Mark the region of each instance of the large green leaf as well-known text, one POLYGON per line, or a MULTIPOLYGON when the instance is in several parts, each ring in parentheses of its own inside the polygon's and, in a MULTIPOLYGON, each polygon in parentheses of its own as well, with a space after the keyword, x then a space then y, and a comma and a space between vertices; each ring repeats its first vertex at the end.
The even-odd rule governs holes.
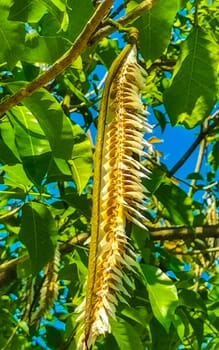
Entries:
POLYGON ((209 162, 214 170, 215 172, 219 166, 219 156, 218 158, 219 150, 219 143, 218 141, 214 143, 212 149, 211 153, 209 155, 209 162))
POLYGON ((53 63, 68 50, 70 46, 70 42, 66 39, 61 37, 51 36, 52 37, 41 36, 36 33, 31 33, 27 35, 25 45, 25 49, 22 54, 20 60, 30 63, 35 63, 35 62, 52 64, 53 63))
POLYGON ((141 268, 146 281, 146 285, 148 292, 149 298, 154 315, 158 321, 162 324, 164 328, 168 331, 174 316, 175 310, 178 304, 177 290, 171 279, 161 270, 154 266, 141 264, 141 268))
POLYGON ((182 45, 181 61, 177 64, 170 87, 169 87, 164 95, 164 103, 172 124, 174 125, 180 122, 184 124, 187 128, 192 128, 208 116, 216 101, 217 89, 217 68, 219 53, 219 47, 210 35, 197 26, 191 33, 187 40, 182 45))
POLYGON ((15 187, 19 188, 23 190, 26 190, 31 189, 29 188, 33 186, 33 184, 27 176, 25 172, 22 164, 10 165, 7 164, 2 167, 2 172, 3 170, 6 174, 5 178, 4 179, 4 184, 8 186, 15 187))
POLYGON ((18 106, 20 107, 15 107, 9 111, 7 113, 10 121, 13 126, 15 134, 16 145, 20 155, 23 158, 38 155, 44 153, 50 152, 51 150, 49 143, 43 131, 34 115, 24 106, 18 106))
POLYGON ((72 176, 71 171, 69 166, 65 160, 58 158, 56 158, 49 164, 47 177, 46 179, 46 183, 49 183, 57 181, 70 181, 72 180, 72 176))
POLYGON ((22 210, 21 226, 19 234, 19 238, 26 247, 28 251, 30 258, 33 273, 35 274, 46 265, 47 262, 53 257, 55 249, 58 232, 55 222, 49 210, 45 205, 35 202, 32 202, 25 204, 22 210))
POLYGON ((70 187, 67 187, 65 190, 65 194, 61 197, 64 201, 68 203, 68 205, 76 209, 77 210, 83 215, 89 219, 91 215, 91 206, 92 206, 91 202, 91 198, 88 198, 87 194, 79 195, 75 189, 70 187))
POLYGON ((49 164, 51 161, 51 149, 48 141, 36 118, 33 115, 25 106, 15 107, 7 113, 8 116, 13 126, 14 131, 15 135, 15 140, 19 154, 22 160, 24 168, 27 174, 32 181, 36 184, 41 184, 44 177, 48 170, 49 164))
MULTIPOLYGON (((40 89, 29 97, 24 99, 23 103, 31 112, 38 121, 42 129, 47 137, 51 147, 52 151, 54 157, 61 158, 66 160, 70 160, 72 156, 74 132, 72 123, 68 117, 64 113, 60 105, 56 100, 49 92, 44 89, 40 89)), ((11 83, 7 85, 13 93, 15 92, 25 84, 18 81, 18 83, 11 83)))
POLYGON ((1 45, 0 56, 0 64, 6 68, 12 69, 13 67, 19 59, 20 55, 24 49, 25 35, 25 30, 24 23, 11 21, 7 19, 9 13, 11 1, 1 0, 0 5, 0 41, 1 45))
POLYGON ((92 151, 91 144, 88 138, 82 129, 77 124, 72 124, 73 132, 74 133, 73 140, 74 146, 73 144, 72 158, 67 162, 62 159, 55 158, 53 162, 49 164, 48 175, 46 183, 63 180, 70 181, 73 179, 76 185, 78 193, 81 194, 83 191, 88 181, 92 174, 93 163, 92 160, 92 151))
POLYGON ((168 183, 161 184, 155 192, 155 194, 159 201, 163 204, 165 209, 169 212, 169 220, 171 220, 171 223, 177 225, 182 225, 191 226, 193 222, 194 218, 192 207, 192 199, 187 196, 184 191, 177 186, 170 182, 168 183))
POLYGON ((57 0, 43 0, 43 2, 46 6, 48 10, 52 15, 59 23, 60 27, 61 30, 66 31, 68 27, 69 22, 69 18, 67 10, 67 1, 57 0))
POLYGON ((141 52, 143 56, 146 60, 153 60, 159 57, 167 47, 171 39, 171 31, 173 20, 176 14, 178 7, 178 0, 157 0, 153 5, 151 9, 146 11, 138 20, 133 23, 139 30, 139 40, 140 44, 141 52))
POLYGON ((148 323, 151 317, 150 312, 149 314, 146 308, 145 308, 145 304, 144 306, 136 306, 135 308, 126 306, 122 311, 122 314, 126 317, 139 324, 145 328, 147 328, 148 323))
POLYGON ((10 12, 8 18, 10 20, 27 22, 32 23, 37 23, 42 17, 44 15, 47 8, 46 7, 43 3, 42 0, 14 0, 13 6, 11 7, 10 12))
POLYGON ((73 178, 76 184, 79 194, 81 194, 89 179, 92 174, 92 166, 93 162, 91 144, 88 138, 81 128, 77 125, 74 125, 73 129, 74 131, 74 143, 72 155, 72 159, 69 162, 73 178))
POLYGON ((0 121, 0 159, 1 163, 5 164, 9 164, 11 165, 17 163, 21 161, 17 149, 15 142, 15 138, 14 131, 10 122, 6 116, 4 116, 0 121))
POLYGON ((179 304, 182 305, 186 306, 188 309, 193 310, 198 310, 204 313, 205 311, 206 313, 206 306, 203 299, 201 298, 200 294, 198 294, 192 290, 184 289, 182 288, 179 293, 179 304))
POLYGON ((136 348, 139 350, 144 350, 144 347, 140 339, 139 335, 133 326, 129 323, 123 319, 122 319, 118 317, 117 318, 116 320, 112 320, 110 321, 112 328, 112 333, 114 337, 115 338, 120 350, 132 350, 136 348))
POLYGON ((88 0, 83 0, 83 4, 80 0, 75 0, 70 4, 69 17, 69 24, 67 33, 68 37, 71 41, 75 41, 74 40, 81 31, 84 26, 87 22, 91 15, 93 11, 92 1, 88 0))

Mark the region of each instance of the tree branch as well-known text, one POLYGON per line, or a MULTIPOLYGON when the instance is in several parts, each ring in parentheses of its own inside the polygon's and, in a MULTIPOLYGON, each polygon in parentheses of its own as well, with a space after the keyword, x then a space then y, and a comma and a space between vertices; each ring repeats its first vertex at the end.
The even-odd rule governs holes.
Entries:
POLYGON ((75 61, 80 54, 85 50, 92 36, 100 24, 102 20, 109 12, 113 2, 113 0, 105 0, 99 5, 90 19, 87 23, 82 31, 76 39, 71 48, 59 59, 53 64, 49 70, 39 76, 16 93, 10 97, 4 102, 0 104, 0 117, 1 119, 5 112, 22 101, 26 97, 30 96, 33 92, 42 87, 52 80, 74 61, 75 61))
POLYGON ((153 240, 160 240, 162 241, 167 240, 171 241, 172 240, 182 239, 185 240, 199 238, 203 238, 212 237, 216 238, 219 237, 219 225, 208 225, 204 226, 199 226, 194 228, 184 227, 175 227, 153 228, 149 228, 150 235, 153 240))
MULTIPOLYGON (((194 173, 198 174, 200 171, 203 160, 204 155, 205 151, 205 150, 207 143, 206 137, 204 137, 201 141, 198 155, 195 168, 194 171, 194 173)), ((188 195, 189 196, 191 197, 193 193, 193 191, 196 181, 196 179, 192 179, 189 190, 188 195)), ((203 132, 205 133, 208 126, 208 122, 207 120, 203 122, 202 129, 202 134, 203 132)))
MULTIPOLYGON (((199 238, 205 238, 210 237, 219 238, 219 224, 217 225, 211 225, 201 226, 193 228, 183 227, 173 227, 151 228, 153 227, 148 228, 152 240, 156 241, 161 240, 159 241, 169 240, 169 241, 181 239, 185 240, 199 238)), ((0 265, 0 287, 3 286, 3 280, 6 282, 11 282, 15 278, 14 275, 16 272, 16 266, 20 263, 25 261, 28 259, 28 255, 27 254, 7 262, 0 265), (9 281, 9 278, 5 278, 8 276, 11 277, 9 281)), ((74 236, 69 242, 61 243, 60 248, 61 255, 64 255, 73 251, 76 245, 84 243, 88 239, 89 235, 86 233, 82 233, 76 236, 74 236)))
POLYGON ((183 166, 186 161, 191 155, 195 150, 202 140, 213 131, 215 127, 219 125, 219 110, 217 110, 213 115, 208 118, 208 122, 209 120, 213 120, 212 124, 209 124, 207 128, 205 130, 201 130, 200 133, 196 139, 193 143, 184 154, 180 160, 174 165, 170 171, 169 170, 168 176, 171 177, 183 166))
MULTIPOLYGON (((95 33, 100 24, 102 20, 109 12, 113 2, 113 0, 106 0, 101 2, 92 16, 69 50, 59 59, 53 64, 49 70, 43 73, 31 82, 11 96, 5 101, 0 104, 0 120, 6 111, 20 103, 23 99, 31 95, 38 89, 46 85, 47 83, 55 78, 82 54, 89 44, 95 42, 101 38, 106 36, 114 31, 115 27, 111 25, 106 25, 95 33)), ((118 22, 121 26, 125 26, 131 21, 142 14, 145 11, 150 9, 156 0, 145 0, 138 6, 132 11, 125 16, 119 19, 118 22)))
MULTIPOLYGON (((16 266, 21 263, 29 259, 29 254, 25 254, 17 258, 11 260, 7 262, 0 265, 0 288, 4 287, 3 286, 7 285, 11 282, 16 279, 16 266)), ((83 243, 88 239, 89 235, 88 233, 81 233, 73 237, 67 242, 61 243, 60 246, 60 252, 62 256, 68 253, 73 251, 76 246, 83 243)))
MULTIPOLYGON (((146 0, 137 6, 125 16, 122 17, 116 21, 121 27, 124 26, 124 27, 130 23, 132 21, 138 17, 143 14, 143 12, 150 10, 156 1, 157 0, 146 0)), ((101 28, 95 33, 91 39, 92 43, 98 41, 102 38, 107 36, 112 33, 115 29, 115 28, 116 27, 111 24, 107 24, 101 28)))

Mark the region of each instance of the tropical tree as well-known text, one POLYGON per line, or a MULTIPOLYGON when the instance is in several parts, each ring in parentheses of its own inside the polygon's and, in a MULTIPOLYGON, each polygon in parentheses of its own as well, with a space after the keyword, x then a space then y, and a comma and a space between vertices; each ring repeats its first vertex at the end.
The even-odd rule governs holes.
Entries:
MULTIPOLYGON (((106 107, 106 96, 113 103, 119 71, 124 64, 124 54, 119 54, 123 47, 131 48, 134 43, 128 44, 134 26, 138 31, 138 59, 135 52, 136 75, 128 83, 138 98, 140 87, 142 96, 138 103, 148 106, 149 115, 137 116, 133 128, 135 136, 140 134, 142 157, 133 148, 132 141, 127 148, 132 154, 131 167, 136 174, 131 177, 132 183, 136 180, 135 193, 130 195, 133 203, 140 193, 140 202, 136 199, 137 208, 128 208, 125 229, 126 249, 135 257, 120 263, 113 277, 118 290, 109 297, 114 303, 116 317, 109 317, 111 331, 97 337, 92 349, 161 349, 219 349, 219 306, 218 249, 219 228, 217 214, 219 203, 218 189, 219 145, 218 63, 219 53, 219 0, 105 0, 101 1, 19 0, 0 0, 0 36, 1 40, 0 61, 0 161, 1 167, 0 260, 0 349, 76 349, 81 327, 77 311, 85 297, 88 271, 88 260, 92 210, 97 206, 95 196, 92 203, 93 183, 93 172, 103 160, 106 144, 99 146, 98 161, 93 162, 96 145, 96 131, 106 107), (169 165, 165 147, 171 137, 175 164, 169 165), (144 136, 144 131, 150 130, 149 124, 153 124, 152 134, 144 136), (188 137, 191 141, 187 149, 182 148, 188 137), (179 129, 184 131, 185 139, 179 139, 179 129), (176 155, 179 148, 184 151, 180 157, 176 155), (145 144, 148 151, 145 158, 143 148, 145 144), (194 166, 187 166, 189 158, 194 166), (104 84, 106 93, 102 93, 104 84)), ((102 274, 99 264, 95 268, 102 274)), ((110 152, 114 146, 111 139, 110 152)))

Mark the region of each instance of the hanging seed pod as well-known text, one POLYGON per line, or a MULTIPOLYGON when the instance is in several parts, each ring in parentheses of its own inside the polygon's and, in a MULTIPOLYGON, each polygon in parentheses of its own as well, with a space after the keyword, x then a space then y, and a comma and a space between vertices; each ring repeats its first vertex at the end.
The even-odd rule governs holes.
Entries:
POLYGON ((146 191, 142 183, 142 176, 148 176, 150 172, 141 165, 140 159, 147 156, 147 149, 149 145, 144 138, 144 132, 151 132, 151 128, 146 119, 146 111, 141 99, 140 90, 144 88, 146 73, 137 61, 136 30, 131 35, 132 43, 128 44, 114 62, 108 74, 102 98, 98 123, 98 130, 96 146, 93 195, 93 206, 91 228, 91 236, 88 271, 88 277, 85 300, 76 311, 81 313, 78 319, 82 321, 81 330, 82 334, 79 341, 79 349, 88 350, 94 343, 98 335, 111 332, 109 317, 115 318, 116 307, 122 294, 128 295, 125 283, 131 284, 126 274, 126 270, 134 270, 135 263, 135 255, 129 238, 126 234, 126 224, 128 220, 144 228, 146 219, 142 213, 145 208, 146 191))

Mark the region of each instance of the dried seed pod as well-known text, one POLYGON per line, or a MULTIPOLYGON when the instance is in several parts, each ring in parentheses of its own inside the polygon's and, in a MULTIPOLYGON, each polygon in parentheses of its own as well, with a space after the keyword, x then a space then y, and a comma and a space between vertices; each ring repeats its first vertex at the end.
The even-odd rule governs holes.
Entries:
POLYGON ((109 317, 115 318, 116 306, 122 294, 128 295, 124 283, 130 280, 125 273, 125 268, 134 272, 135 260, 135 255, 125 230, 127 219, 143 227, 146 220, 141 210, 145 208, 145 197, 146 191, 141 181, 142 176, 148 176, 149 172, 143 167, 139 160, 143 156, 148 156, 145 149, 148 145, 144 138, 144 132, 151 132, 151 128, 146 119, 146 111, 141 99, 140 90, 144 87, 146 72, 137 62, 136 31, 132 35, 133 42, 127 45, 113 64, 108 74, 101 102, 96 146, 93 195, 93 206, 91 228, 91 236, 86 296, 84 302, 76 311, 82 311, 79 319, 83 321, 79 343, 79 348, 85 350, 89 349, 95 341, 98 335, 110 332, 109 317))
POLYGON ((35 313, 34 312, 31 318, 31 324, 38 322, 41 317, 44 316, 47 311, 49 311, 52 306, 58 295, 58 274, 60 262, 60 256, 59 245, 57 245, 54 255, 53 260, 49 261, 45 268, 44 275, 44 280, 41 288, 40 291, 39 306, 35 313))

